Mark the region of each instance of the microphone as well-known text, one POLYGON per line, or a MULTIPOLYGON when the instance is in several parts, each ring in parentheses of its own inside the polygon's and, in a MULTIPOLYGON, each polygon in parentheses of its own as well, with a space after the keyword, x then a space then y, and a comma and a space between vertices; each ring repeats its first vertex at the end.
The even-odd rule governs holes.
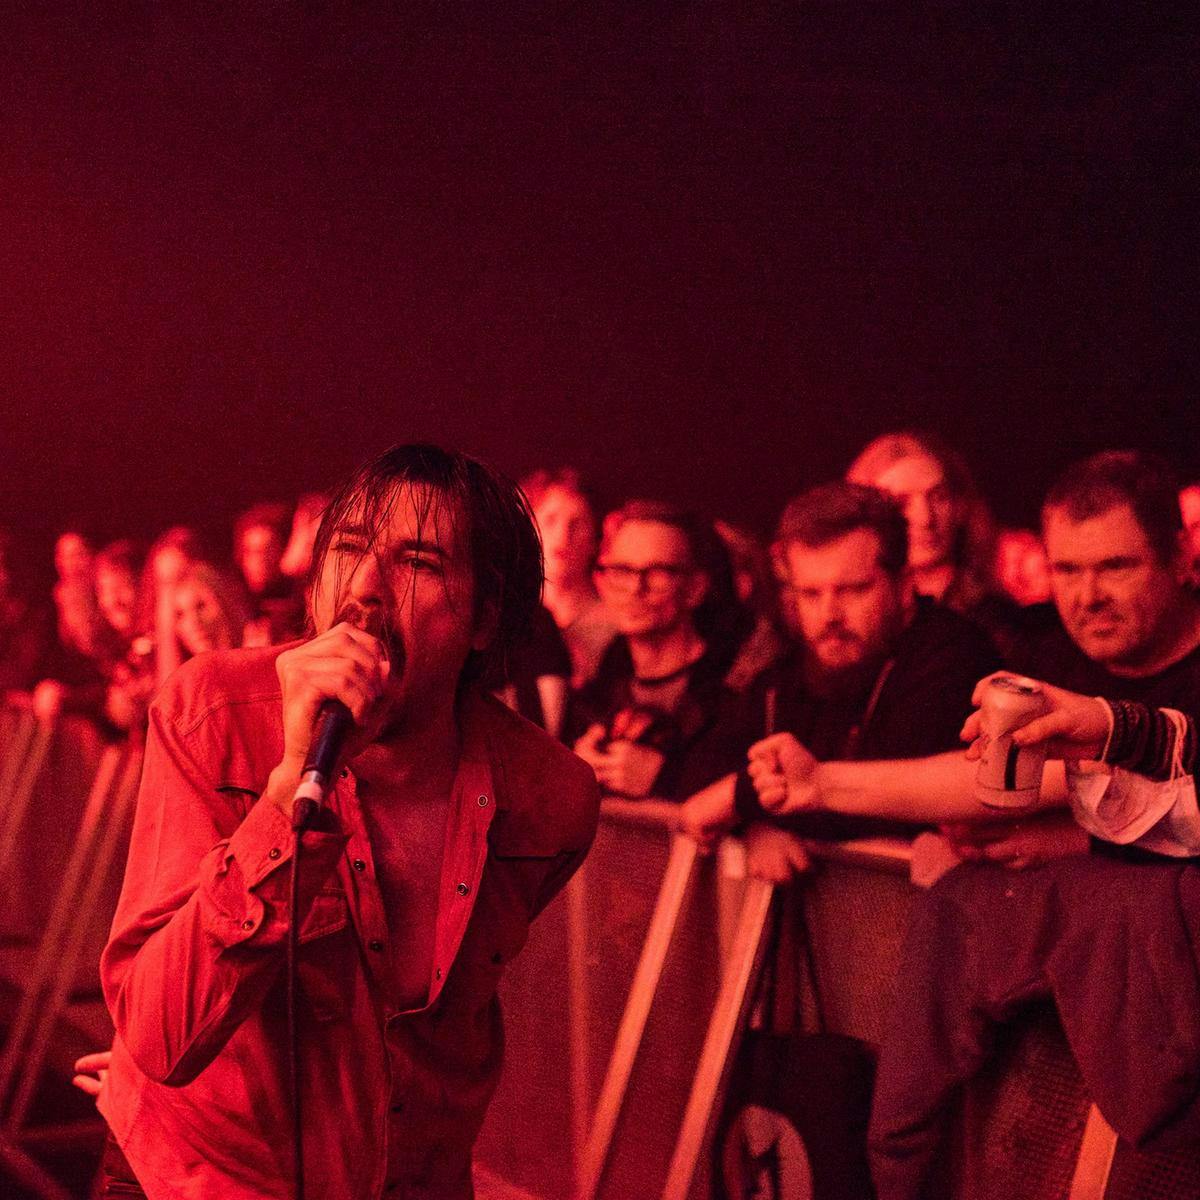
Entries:
MULTIPOLYGON (((353 715, 343 702, 332 698, 324 700, 319 707, 308 752, 293 800, 293 830, 306 829, 319 811, 331 784, 334 770, 346 739, 354 727, 353 715)), ((383 639, 383 613, 377 608, 366 608, 351 599, 340 610, 335 618, 335 624, 345 622, 378 639, 383 639)), ((384 643, 384 655, 386 659, 388 650, 384 643)))
POLYGON ((337 761, 346 738, 354 726, 353 717, 344 703, 335 699, 327 699, 321 704, 314 725, 314 732, 293 801, 293 828, 300 830, 307 828, 320 809, 330 784, 337 761))

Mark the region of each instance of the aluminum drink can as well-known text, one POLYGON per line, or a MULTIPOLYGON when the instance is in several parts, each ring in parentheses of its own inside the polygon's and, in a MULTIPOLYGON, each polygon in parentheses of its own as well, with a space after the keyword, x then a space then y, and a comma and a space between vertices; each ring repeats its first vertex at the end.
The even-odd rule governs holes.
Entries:
POLYGON ((981 718, 980 727, 984 745, 976 773, 975 796, 983 805, 1003 809, 1024 809, 1037 804, 1046 754, 1044 745, 1026 748, 1014 746, 1011 734, 1047 710, 1048 705, 1044 692, 1037 682, 1020 676, 1002 675, 991 680, 984 693, 980 709, 981 718))

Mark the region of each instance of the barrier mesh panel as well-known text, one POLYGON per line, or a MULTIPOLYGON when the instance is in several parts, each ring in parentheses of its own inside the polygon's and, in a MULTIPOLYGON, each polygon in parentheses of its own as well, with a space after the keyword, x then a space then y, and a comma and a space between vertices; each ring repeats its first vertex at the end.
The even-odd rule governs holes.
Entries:
POLYGON ((592 1115, 667 861, 669 846, 666 833, 602 821, 592 853, 566 893, 560 895, 532 927, 527 946, 507 971, 500 989, 506 1024, 506 1062, 503 1076, 476 1147, 477 1179, 481 1200, 510 1195, 514 1186, 543 1200, 565 1200, 570 1196, 580 1144, 592 1115), (570 950, 572 932, 578 938, 574 960, 570 950))
MULTIPOLYGON (((709 1021, 720 984, 720 947, 714 932, 716 881, 710 860, 699 868, 682 910, 633 1074, 600 1194, 604 1200, 649 1200, 662 1192, 709 1021)), ((694 1198, 709 1195, 708 1156, 701 1154, 691 1194, 694 1198)))
POLYGON ((1119 1142, 1105 1195, 1106 1200, 1193 1200, 1200 1195, 1200 1146, 1167 1154, 1142 1153, 1124 1143, 1119 1142))
POLYGON ((1040 1006, 1002 1031, 994 1054, 985 1070, 965 1090, 958 1160, 960 1171, 955 1195, 961 1200, 1059 1200, 1068 1194, 1089 1106, 1081 1079, 1052 1006, 1040 1006))
POLYGON ((906 876, 828 861, 819 866, 804 888, 805 918, 813 944, 815 964, 827 1031, 855 1036, 878 1046, 894 999, 896 975, 913 892, 906 876))

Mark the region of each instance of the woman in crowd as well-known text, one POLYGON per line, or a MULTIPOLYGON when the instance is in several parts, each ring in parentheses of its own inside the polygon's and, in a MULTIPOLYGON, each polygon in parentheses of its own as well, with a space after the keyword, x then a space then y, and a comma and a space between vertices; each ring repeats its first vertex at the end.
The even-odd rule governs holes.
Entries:
POLYGON ((40 718, 47 719, 61 712, 87 717, 108 733, 121 733, 142 727, 153 683, 153 642, 149 637, 134 638, 140 554, 132 541, 119 541, 101 549, 92 561, 93 599, 96 626, 89 651, 62 643, 47 665, 46 677, 33 691, 33 708, 40 718))
POLYGON ((57 538, 54 550, 55 569, 58 577, 53 590, 53 597, 57 613, 57 630, 59 643, 64 648, 88 656, 95 655, 100 626, 93 585, 93 550, 87 539, 77 531, 67 531, 57 538))
POLYGON ((845 473, 847 481, 876 487, 898 498, 909 526, 909 567, 916 590, 981 623, 1003 653, 1011 645, 1020 625, 1018 609, 1005 597, 994 576, 994 529, 991 514, 962 456, 931 433, 906 431, 880 435, 862 450, 845 473))
POLYGON ((556 471, 538 470, 520 483, 528 499, 542 538, 545 575, 543 601, 567 644, 572 664, 572 687, 579 688, 594 676, 603 654, 616 632, 607 614, 592 577, 598 542, 598 524, 595 506, 578 473, 568 467, 556 471))
POLYGON ((244 632, 250 617, 250 607, 239 585, 233 576, 206 562, 195 561, 185 567, 173 588, 173 597, 175 620, 173 633, 184 653, 189 657, 210 651, 234 649, 242 645, 244 632))
POLYGON ((138 592, 139 600, 138 633, 154 640, 155 681, 160 684, 183 662, 184 654, 175 635, 176 618, 174 588, 188 564, 204 558, 198 534, 186 526, 175 526, 163 533, 152 545, 146 557, 138 592))
POLYGON ((744 614, 736 602, 728 553, 710 524, 695 515, 655 502, 634 500, 606 518, 596 577, 607 614, 619 633, 606 652, 594 679, 577 694, 574 724, 581 732, 574 749, 594 767, 602 788, 629 797, 674 796, 690 749, 711 725, 724 692, 724 680, 736 656, 745 628, 744 614))

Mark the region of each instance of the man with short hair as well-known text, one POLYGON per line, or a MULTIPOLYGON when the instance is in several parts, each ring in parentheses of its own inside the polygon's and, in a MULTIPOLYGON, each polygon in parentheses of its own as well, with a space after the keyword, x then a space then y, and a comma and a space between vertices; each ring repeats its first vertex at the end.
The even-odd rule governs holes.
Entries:
POLYGON ((599 801, 591 771, 572 754, 475 686, 491 658, 506 655, 539 603, 541 554, 529 513, 516 487, 471 458, 427 446, 402 446, 361 469, 333 500, 316 542, 311 592, 312 639, 282 649, 222 652, 188 662, 167 684, 154 704, 126 880, 101 972, 117 1033, 111 1069, 98 1101, 128 1162, 110 1152, 109 1177, 153 1198, 246 1200, 293 1195, 292 1091, 285 1017, 285 940, 291 917, 300 922, 297 1002, 302 1158, 308 1195, 337 1200, 393 1194, 429 1200, 465 1200, 472 1195, 469 1155, 502 1064, 502 1031, 496 989, 505 966, 522 947, 531 922, 578 867, 594 835, 599 801), (341 769, 316 823, 303 834, 298 909, 290 913, 294 796, 320 706, 332 698, 345 703, 355 721, 341 769))
MULTIPOLYGON (((948 1107, 959 1088, 987 1057, 993 1025, 1035 999, 1053 997, 1087 1085, 1118 1132, 1136 1142, 1196 1134, 1200 1047, 1194 1020, 1179 1021, 1198 1002, 1192 933, 1200 916, 1194 859, 1093 839, 1094 855, 1059 859, 1036 871, 1008 872, 971 864, 946 876, 915 908, 893 1021, 881 1055, 871 1133, 874 1180, 881 1200, 915 1200, 926 1193, 948 1107)), ((1014 657, 1019 670, 1071 691, 1180 711, 1194 719, 1200 711, 1200 603, 1187 587, 1179 511, 1168 467, 1155 458, 1132 452, 1108 452, 1071 467, 1048 493, 1041 515, 1059 624, 1031 639, 1014 657)), ((819 763, 796 739, 780 734, 752 747, 750 770, 761 800, 777 811, 816 811, 941 821, 992 817, 973 795, 974 764, 957 753, 919 760, 819 763)), ((1066 797, 1061 764, 1050 764, 1043 784, 1042 805, 1062 804, 1066 797)))
POLYGON ((997 654, 979 627, 933 601, 916 595, 908 569, 908 534, 904 513, 894 500, 872 487, 834 482, 811 490, 789 502, 779 523, 774 553, 786 571, 795 625, 803 638, 783 660, 760 677, 745 696, 729 701, 696 769, 708 777, 732 771, 684 805, 685 827, 694 828, 711 811, 737 812, 745 825, 750 867, 755 874, 783 883, 806 861, 797 836, 838 837, 887 832, 912 835, 918 827, 807 814, 780 831, 767 822, 743 767, 747 748, 765 734, 785 729, 820 759, 871 759, 931 754, 955 745, 975 680, 999 664, 997 654))

